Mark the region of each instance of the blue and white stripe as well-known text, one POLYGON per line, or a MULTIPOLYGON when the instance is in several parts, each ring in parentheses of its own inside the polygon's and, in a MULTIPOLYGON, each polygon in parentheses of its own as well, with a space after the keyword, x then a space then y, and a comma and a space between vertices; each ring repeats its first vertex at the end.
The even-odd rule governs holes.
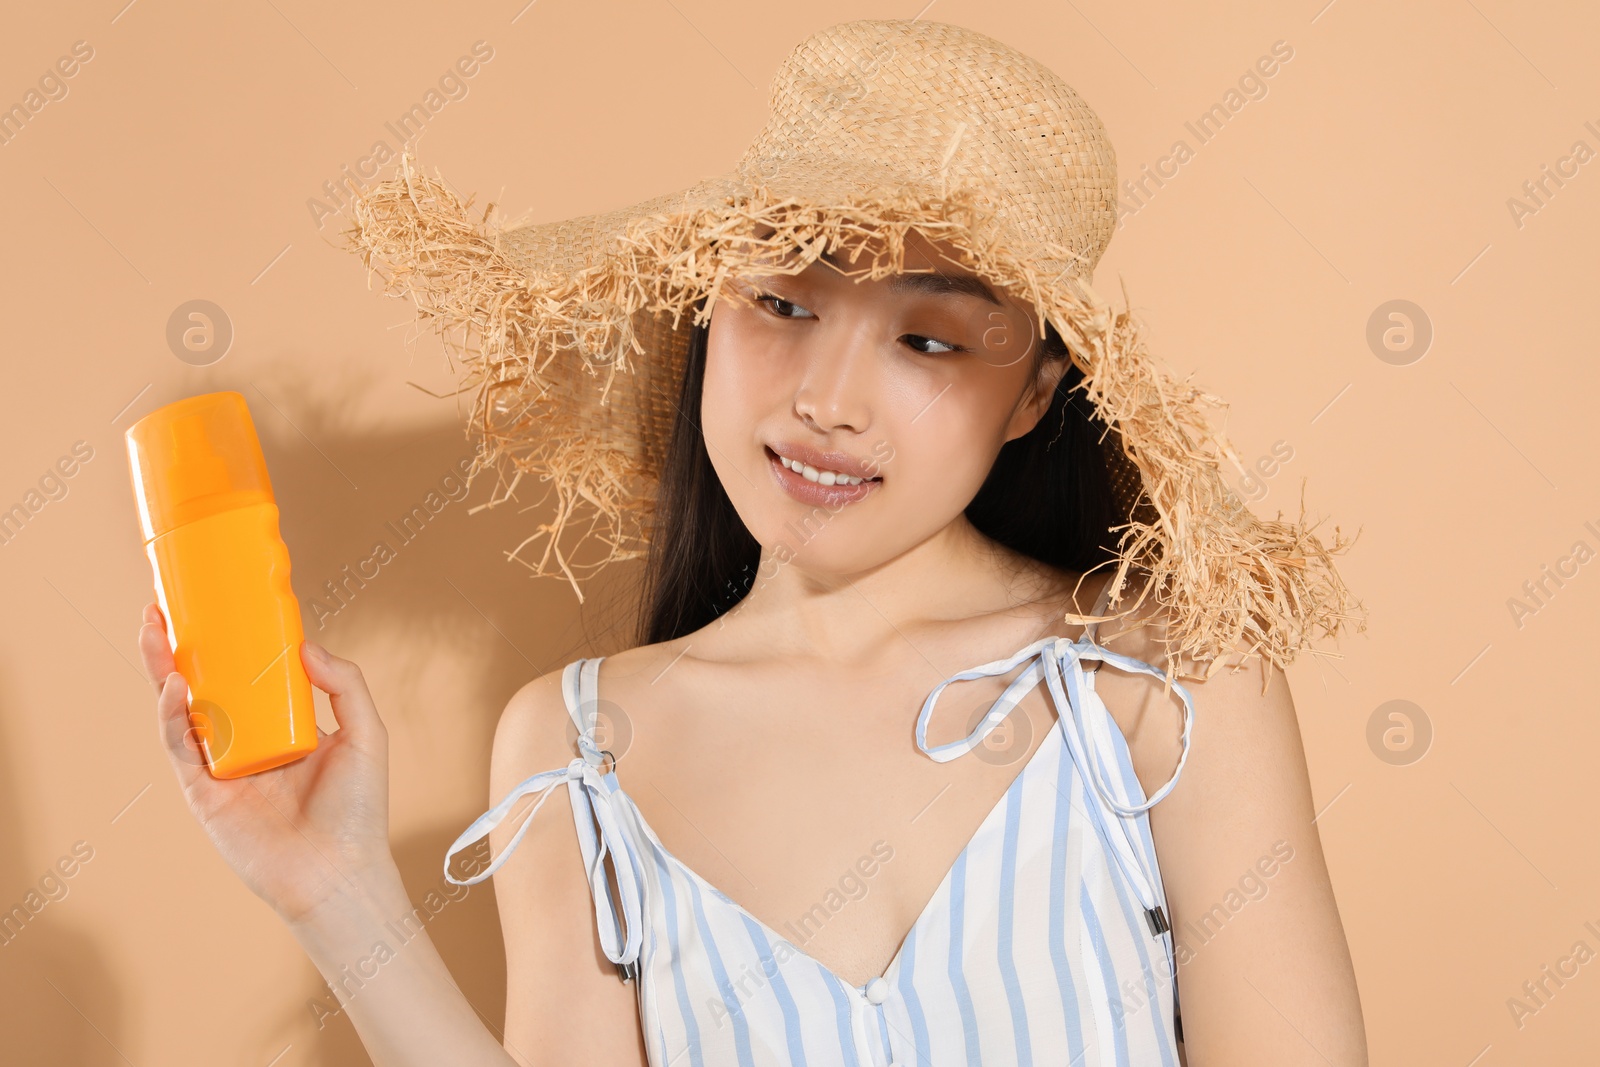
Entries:
MULTIPOLYGON (((1162 678, 1158 669, 1099 647, 1088 634, 1078 642, 1047 638, 1007 658, 953 676, 930 694, 917 723, 917 744, 934 759, 949 760, 975 747, 1043 679, 1059 715, 1056 723, 962 851, 880 981, 852 986, 746 911, 667 850, 631 799, 587 737, 595 706, 599 659, 576 661, 565 672, 568 707, 580 731, 580 755, 565 769, 536 774, 478 820, 450 847, 445 866, 456 852, 488 834, 517 797, 567 781, 606 956, 620 965, 636 964, 642 1026, 652 1067, 937 1067, 984 1064, 1176 1067, 1174 952, 1170 931, 1153 932, 1148 912, 1167 910, 1146 812, 1169 793, 1183 767, 1148 799, 1140 786, 1125 741, 1079 661, 1097 659, 1162 678), (925 722, 941 690, 952 681, 1010 672, 1025 667, 969 738, 930 750, 925 744, 925 722), (620 890, 612 900, 603 865, 609 852, 620 890)), ((1186 759, 1193 709, 1188 692, 1173 684, 1184 705, 1183 752, 1186 759)), ((502 855, 466 885, 490 876, 520 837, 502 855)))

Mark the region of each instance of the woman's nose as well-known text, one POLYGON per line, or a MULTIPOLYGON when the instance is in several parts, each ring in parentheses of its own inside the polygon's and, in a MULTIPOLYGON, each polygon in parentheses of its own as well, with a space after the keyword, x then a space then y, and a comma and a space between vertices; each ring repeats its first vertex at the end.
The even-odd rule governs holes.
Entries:
POLYGON ((808 347, 795 393, 794 406, 796 414, 821 430, 845 429, 860 433, 870 425, 876 390, 879 385, 876 347, 872 336, 864 326, 848 330, 820 331, 808 347))

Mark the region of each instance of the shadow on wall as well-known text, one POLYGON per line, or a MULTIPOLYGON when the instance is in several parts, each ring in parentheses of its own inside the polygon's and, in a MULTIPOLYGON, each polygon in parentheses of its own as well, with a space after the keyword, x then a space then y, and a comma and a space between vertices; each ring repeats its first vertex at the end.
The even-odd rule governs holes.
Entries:
MULTIPOLYGON (((569 586, 556 580, 536 580, 506 553, 552 513, 538 480, 525 477, 516 500, 469 517, 468 510, 493 495, 492 475, 485 473, 464 497, 464 471, 474 449, 454 417, 436 428, 404 433, 349 435, 309 381, 236 386, 250 404, 272 473, 307 635, 336 650, 379 647, 411 650, 386 656, 383 689, 390 694, 419 692, 430 654, 458 655, 467 640, 474 688, 451 707, 381 698, 379 707, 392 733, 468 730, 478 753, 470 796, 487 797, 489 754, 497 718, 511 694, 527 682, 576 658, 631 645, 629 607, 638 564, 609 568, 584 588, 589 601, 581 615, 569 586)), ((411 930, 425 928, 462 992, 497 1036, 505 1020, 505 949, 491 883, 460 887, 444 881, 441 864, 449 844, 480 813, 481 805, 440 814, 439 828, 394 839, 394 852, 414 908, 411 930)), ((261 1021, 267 1061, 292 1042, 296 1063, 313 1067, 340 1067, 370 1063, 358 1035, 321 974, 306 960, 301 981, 261 1021)), ((407 783, 392 773, 392 797, 402 796, 407 783)))
MULTIPOLYGON (((306 634, 333 648, 393 648, 383 665, 386 694, 420 693, 430 654, 457 654, 467 640, 475 688, 452 707, 387 699, 378 705, 391 733, 469 730, 480 753, 470 797, 488 797, 488 756, 500 710, 520 686, 583 655, 631 645, 629 606, 638 565, 609 568, 583 590, 590 600, 581 616, 569 586, 553 579, 535 580, 505 553, 551 514, 543 486, 529 477, 518 488, 518 502, 466 515, 494 491, 488 474, 462 499, 462 475, 473 449, 454 419, 426 432, 349 437, 332 411, 315 417, 327 404, 307 381, 237 386, 250 404, 275 485, 306 634)), ((443 857, 452 840, 480 813, 480 805, 440 815, 438 828, 394 839, 394 854, 414 906, 414 926, 426 931, 464 994, 496 1036, 506 1020, 506 957, 492 885, 454 886, 443 878, 443 857)), ((275 1038, 262 1045, 263 1063, 293 1042, 296 1062, 312 1067, 344 1067, 372 1062, 327 984, 307 960, 303 982, 262 1027, 275 1038)), ((407 783, 392 775, 389 789, 401 798, 407 783)))
POLYGON ((0 1059, 14 1065, 35 1064, 59 1067, 125 1067, 126 1061, 112 1043, 131 1030, 121 984, 134 976, 117 976, 93 937, 76 928, 61 905, 71 897, 73 879, 82 872, 82 847, 75 856, 69 848, 36 871, 30 858, 42 854, 27 837, 26 812, 20 798, 14 764, 24 757, 6 733, 8 723, 21 717, 10 678, 0 678, 0 751, 7 765, 0 772, 0 825, 5 827, 4 847, 0 849, 0 886, 7 895, 0 905, 0 981, 0 1038, 7 1050, 0 1059), (33 1048, 22 1048, 24 1035, 39 1035, 33 1048))
MULTIPOLYGON (((525 478, 515 501, 471 517, 467 512, 492 494, 489 473, 464 497, 460 469, 473 453, 451 401, 440 402, 440 422, 427 428, 351 432, 337 406, 311 379, 247 378, 214 367, 158 394, 154 390, 117 421, 109 463, 123 464, 120 433, 139 416, 184 395, 235 388, 249 403, 273 480, 307 636, 362 662, 398 748, 429 753, 433 739, 448 735, 456 760, 468 752, 471 778, 451 795, 486 798, 490 747, 498 716, 510 695, 528 681, 581 656, 627 646, 637 564, 610 567, 584 588, 590 599, 581 616, 570 586, 555 580, 537 580, 504 554, 550 517, 538 480, 525 478), (457 658, 448 675, 468 682, 453 690, 449 704, 427 699, 426 672, 442 658, 457 658)), ((182 1036, 151 1034, 129 1011, 130 993, 148 979, 136 970, 117 974, 93 936, 74 931, 66 912, 46 903, 14 944, 0 948, 0 1033, 34 1042, 0 1055, 5 1062, 93 1067, 130 1062, 121 1049, 185 1046, 182 1036)), ((502 938, 491 886, 455 887, 442 880, 445 848, 482 810, 480 799, 435 812, 438 828, 395 838, 394 851, 411 896, 459 986, 495 1033, 504 1023, 505 976, 502 938)), ((299 979, 238 1021, 240 1047, 225 1051, 264 1065, 293 1045, 283 1064, 345 1066, 370 1062, 348 1020, 308 960, 299 979)), ((107 553, 133 589, 110 636, 130 662, 137 664, 136 621, 152 590, 125 474, 116 480, 122 497, 102 510, 124 518, 102 533, 107 553)), ((22 835, 29 812, 17 791, 17 765, 28 757, 0 734, 0 821, 9 831, 0 854, 0 884, 23 891, 42 874, 30 867, 41 846, 22 835)), ((188 997, 201 1012, 208 992, 246 981, 254 961, 211 957, 189 934, 185 905, 175 894, 155 921, 167 926, 175 952, 191 956, 195 975, 185 989, 141 993, 152 998, 188 997)), ((429 787, 415 766, 391 765, 392 808, 404 811, 407 791, 429 787)), ((144 757, 161 766, 152 789, 175 790, 151 729, 144 757)), ((0 688, 6 713, 22 721, 16 698, 0 688)), ((106 859, 99 875, 115 883, 120 873, 106 859)), ((130 903, 125 922, 152 922, 130 903)), ((153 713, 151 700, 128 712, 153 713)), ((239 908, 263 906, 244 895, 239 908)))
MULTIPOLYGON (((451 828, 412 837, 394 849, 413 907, 412 917, 402 928, 398 917, 387 945, 402 952, 405 942, 424 929, 466 998, 495 1035, 501 1038, 505 1015, 505 955, 492 879, 473 886, 456 886, 445 881, 442 874, 443 855, 460 830, 451 828)), ((276 1048, 292 1045, 296 1064, 306 1067, 340 1067, 370 1063, 359 1036, 328 985, 308 960, 303 967, 304 979, 295 985, 296 1001, 276 1007, 267 1031, 276 1036, 276 1048)), ((342 980, 347 995, 361 996, 361 975, 355 974, 342 980)), ((375 973, 380 965, 373 962, 367 974, 375 973)))

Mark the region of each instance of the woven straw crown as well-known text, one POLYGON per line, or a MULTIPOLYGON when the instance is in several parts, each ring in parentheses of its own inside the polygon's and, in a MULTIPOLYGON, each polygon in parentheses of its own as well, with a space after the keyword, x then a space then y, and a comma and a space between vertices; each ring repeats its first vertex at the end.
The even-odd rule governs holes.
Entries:
POLYGON ((579 575, 648 549, 655 490, 674 419, 691 327, 707 320, 728 279, 746 271, 802 270, 824 252, 842 252, 864 279, 901 271, 908 230, 951 245, 970 269, 1036 309, 1065 339, 1105 431, 1101 446, 1118 518, 1113 605, 1131 569, 1150 574, 1143 591, 1165 606, 1168 650, 1217 666, 1230 650, 1286 666, 1318 627, 1332 637, 1346 618, 1348 594, 1330 558, 1348 545, 1325 548, 1305 525, 1254 517, 1221 478, 1220 460, 1239 461, 1203 409, 1223 402, 1169 376, 1147 352, 1130 312, 1112 310, 1089 283, 1116 225, 1115 154, 1098 117, 1069 85, 1040 63, 991 38, 961 27, 917 20, 866 20, 831 26, 800 43, 774 75, 767 122, 734 171, 620 210, 550 223, 500 227, 487 208, 479 221, 444 182, 420 174, 403 155, 396 175, 367 189, 350 207, 346 237, 372 270, 384 266, 388 292, 410 297, 460 361, 461 392, 477 390, 470 428, 481 440, 476 471, 493 467, 502 475, 492 507, 530 473, 552 484, 554 515, 510 555, 542 543, 533 572, 564 575, 580 593, 579 575), (589 541, 603 546, 603 556, 584 558, 589 541))

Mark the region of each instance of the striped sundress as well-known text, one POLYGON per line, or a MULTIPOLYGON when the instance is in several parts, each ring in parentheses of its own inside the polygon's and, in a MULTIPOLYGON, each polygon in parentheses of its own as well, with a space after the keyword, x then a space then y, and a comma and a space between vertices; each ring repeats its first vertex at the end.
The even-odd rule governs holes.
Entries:
POLYGON ((1125 740, 1094 689, 1095 660, 1162 678, 1156 667, 1097 646, 1092 628, 1078 642, 1046 637, 1009 657, 954 674, 930 693, 916 721, 916 743, 931 759, 948 762, 976 748, 1039 680, 1046 682, 1058 719, 949 869, 885 971, 862 985, 850 984, 724 894, 666 849, 618 780, 615 761, 592 744, 599 659, 576 660, 564 671, 564 694, 579 735, 580 755, 567 766, 534 774, 476 820, 447 851, 444 874, 455 884, 474 884, 492 875, 514 849, 551 788, 565 781, 594 901, 601 945, 624 981, 633 981, 651 1067, 952 1067, 956 1065, 1177 1065, 1177 984, 1168 911, 1146 812, 1174 788, 1187 757, 1194 709, 1186 689, 1172 685, 1185 706, 1181 756, 1171 778, 1148 799, 1136 778, 1125 740), (1005 673, 1026 664, 967 738, 928 749, 925 730, 940 692, 952 682, 1005 673), (542 793, 508 846, 485 870, 462 882, 449 873, 452 856, 488 835, 519 798, 542 793), (618 891, 614 899, 604 865, 608 852, 618 891))

